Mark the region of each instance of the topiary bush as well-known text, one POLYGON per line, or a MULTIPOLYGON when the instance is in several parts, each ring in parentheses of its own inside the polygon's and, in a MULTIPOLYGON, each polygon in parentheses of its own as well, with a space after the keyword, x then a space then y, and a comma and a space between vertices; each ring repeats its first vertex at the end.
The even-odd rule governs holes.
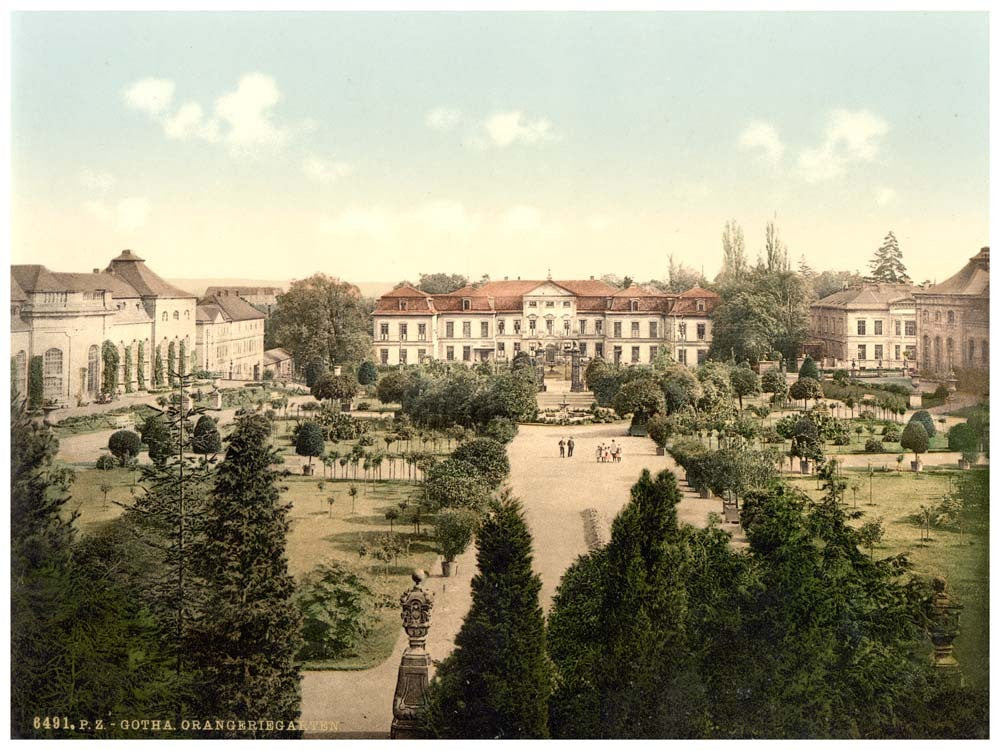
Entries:
POLYGON ((462 509, 446 509, 438 513, 434 523, 435 535, 439 550, 446 562, 453 562, 455 558, 464 553, 471 542, 478 524, 478 516, 473 512, 462 509))
POLYGON ((864 447, 865 452, 872 453, 880 453, 885 452, 885 450, 882 442, 876 438, 872 437, 867 440, 864 447))
POLYGON ((491 485, 498 485, 506 479, 510 471, 510 465, 504 444, 491 438, 477 438, 461 444, 452 454, 453 459, 466 462, 473 466, 486 480, 491 485))
POLYGON ((97 458, 96 467, 99 470, 107 471, 116 468, 117 463, 113 457, 107 454, 103 454, 97 458))
POLYGON ((799 371, 799 378, 811 378, 818 381, 820 377, 819 370, 815 362, 808 354, 803 361, 799 371))
POLYGON ((911 423, 915 421, 919 422, 923 427, 928 438, 932 438, 936 433, 936 428, 933 417, 932 417, 927 410, 919 410, 913 414, 910 420, 911 423))
POLYGON ((900 444, 902 448, 913 451, 918 461, 919 455, 927 451, 929 446, 929 437, 921 421, 917 420, 911 420, 904 429, 900 439, 900 444))
POLYGON ((371 385, 375 383, 378 377, 377 370, 374 363, 369 360, 365 360, 358 366, 357 376, 358 382, 362 385, 371 385))
POLYGON ((111 435, 108 442, 108 449, 118 460, 122 466, 126 466, 130 460, 135 458, 138 454, 141 448, 141 444, 142 440, 139 434, 130 430, 118 430, 111 435))
POLYGON ((192 440, 192 450, 196 453, 204 455, 219 453, 222 449, 221 437, 218 430, 217 424, 213 418, 204 413, 199 419, 194 428, 192 440))

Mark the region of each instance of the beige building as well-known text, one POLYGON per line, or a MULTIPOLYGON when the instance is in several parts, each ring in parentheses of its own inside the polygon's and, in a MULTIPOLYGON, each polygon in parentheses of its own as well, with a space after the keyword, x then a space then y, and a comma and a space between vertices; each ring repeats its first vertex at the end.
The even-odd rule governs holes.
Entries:
POLYGON ((939 284, 914 290, 913 296, 915 301, 919 335, 918 352, 920 367, 929 374, 948 375, 959 369, 989 369, 989 248, 985 247, 956 274, 939 284))
POLYGON ((375 361, 387 365, 415 363, 429 359, 467 362, 512 359, 518 352, 544 352, 549 361, 576 345, 586 358, 598 356, 622 364, 649 364, 664 350, 679 361, 694 366, 705 360, 711 341, 711 312, 718 303, 718 296, 707 290, 693 289, 681 295, 669 294, 634 285, 621 290, 595 279, 559 281, 547 280, 506 280, 465 287, 449 294, 429 295, 405 284, 379 298, 373 316, 375 361))
POLYGON ((294 371, 294 362, 292 354, 287 350, 283 348, 268 349, 264 353, 264 370, 271 373, 272 377, 276 380, 290 381, 293 377, 294 371))
POLYGON ((104 381, 103 345, 108 341, 116 347, 119 361, 118 392, 154 386, 156 353, 160 353, 165 381, 170 360, 178 371, 188 371, 195 358, 195 296, 166 282, 146 266, 144 260, 126 249, 103 270, 94 269, 92 273, 56 273, 40 265, 11 265, 11 351, 14 383, 20 396, 27 397, 32 357, 41 363, 43 400, 54 404, 73 405, 88 403, 97 397, 104 381))
POLYGON ((898 369, 915 365, 917 354, 917 318, 912 293, 914 289, 911 284, 864 283, 829 295, 811 306, 811 347, 821 352, 823 368, 864 369, 898 369))
POLYGON ((205 297, 215 297, 236 296, 242 298, 268 317, 277 305, 277 297, 284 293, 282 287, 262 286, 210 286, 206 289, 205 297))
POLYGON ((264 356, 264 322, 266 315, 258 310, 247 301, 236 295, 217 295, 200 299, 197 305, 197 347, 199 368, 227 379, 258 380, 263 376, 264 356))

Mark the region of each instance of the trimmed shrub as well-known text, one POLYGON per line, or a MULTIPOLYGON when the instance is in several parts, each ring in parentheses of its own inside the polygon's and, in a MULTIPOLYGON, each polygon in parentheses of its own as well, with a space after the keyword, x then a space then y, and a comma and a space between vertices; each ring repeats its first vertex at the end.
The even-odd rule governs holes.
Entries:
POLYGON ((864 447, 865 452, 874 453, 880 453, 885 452, 885 450, 882 442, 874 437, 867 440, 864 447))
POLYGON ((932 438, 936 433, 936 428, 933 417, 925 410, 919 410, 912 415, 910 422, 918 421, 923 426, 928 438, 932 438))
POLYGON ((116 468, 116 461, 111 455, 104 454, 99 456, 96 462, 96 469, 106 471, 116 468))
POLYGON ((913 451, 916 456, 927 451, 929 446, 929 437, 922 423, 917 420, 911 420, 904 429, 900 439, 900 444, 902 448, 913 451))
POLYGON ((120 430, 115 432, 110 436, 108 444, 108 449, 124 467, 129 461, 137 456, 141 448, 141 444, 142 440, 139 434, 130 430, 120 430))
POLYGON ((221 438, 215 420, 207 414, 200 417, 194 428, 192 440, 192 450, 196 453, 204 455, 209 454, 214 454, 220 452, 222 448, 221 438))

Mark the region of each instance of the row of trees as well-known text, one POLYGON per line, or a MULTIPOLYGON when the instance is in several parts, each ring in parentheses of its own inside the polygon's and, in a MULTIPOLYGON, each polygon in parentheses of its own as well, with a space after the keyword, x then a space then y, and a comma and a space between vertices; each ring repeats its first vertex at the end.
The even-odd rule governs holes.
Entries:
POLYGON ((905 556, 874 560, 869 537, 853 527, 842 503, 843 486, 831 472, 825 476, 825 495, 818 501, 777 482, 748 495, 741 518, 750 545, 746 553, 732 550, 728 533, 713 525, 700 530, 678 523, 676 507, 681 495, 669 471, 653 476, 644 471, 613 525, 609 544, 578 559, 562 577, 546 627, 538 601, 539 579, 531 570, 531 541, 516 501, 496 505, 485 520, 478 541, 479 572, 473 582, 473 604, 456 641, 456 649, 442 664, 431 686, 428 732, 445 738, 764 738, 985 737, 989 704, 985 692, 953 687, 937 679, 919 645, 926 627, 932 591, 928 582, 910 574, 905 556))
MULTIPOLYGON (((286 569, 285 542, 288 529, 288 506, 280 501, 275 453, 269 446, 270 424, 260 415, 241 416, 228 440, 224 459, 216 466, 191 455, 192 420, 173 407, 165 419, 170 449, 143 470, 142 491, 120 518, 97 533, 77 539, 74 526, 75 515, 66 510, 70 475, 52 467, 57 441, 14 407, 12 424, 12 734, 19 737, 49 736, 52 731, 34 726, 36 715, 104 718, 109 736, 126 732, 110 728, 110 719, 123 716, 169 717, 178 731, 181 718, 226 717, 296 717, 299 709, 299 613, 293 602, 294 584, 286 569)), ((261 727, 255 731, 219 732, 217 736, 268 737, 261 727)), ((88 734, 82 726, 57 735, 88 734)))

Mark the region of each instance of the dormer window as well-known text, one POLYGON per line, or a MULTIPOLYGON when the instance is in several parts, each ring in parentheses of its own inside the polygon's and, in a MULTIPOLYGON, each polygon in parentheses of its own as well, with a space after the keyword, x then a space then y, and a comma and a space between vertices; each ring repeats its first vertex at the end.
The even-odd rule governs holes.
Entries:
POLYGON ((705 310, 705 301, 700 299, 696 301, 696 307, 697 311, 702 312, 705 310))
POLYGON ((631 299, 630 302, 630 312, 637 312, 639 308, 639 299, 631 299))
POLYGON ((399 310, 403 311, 407 310, 407 301, 402 299, 400 299, 398 305, 399 303, 399 310))
POLYGON ((606 296, 606 307, 607 309, 611 309, 613 301, 612 297, 608 296, 607 298, 606 296))
POLYGON ((462 307, 463 311, 471 310, 471 300, 468 298, 462 298, 462 307))

